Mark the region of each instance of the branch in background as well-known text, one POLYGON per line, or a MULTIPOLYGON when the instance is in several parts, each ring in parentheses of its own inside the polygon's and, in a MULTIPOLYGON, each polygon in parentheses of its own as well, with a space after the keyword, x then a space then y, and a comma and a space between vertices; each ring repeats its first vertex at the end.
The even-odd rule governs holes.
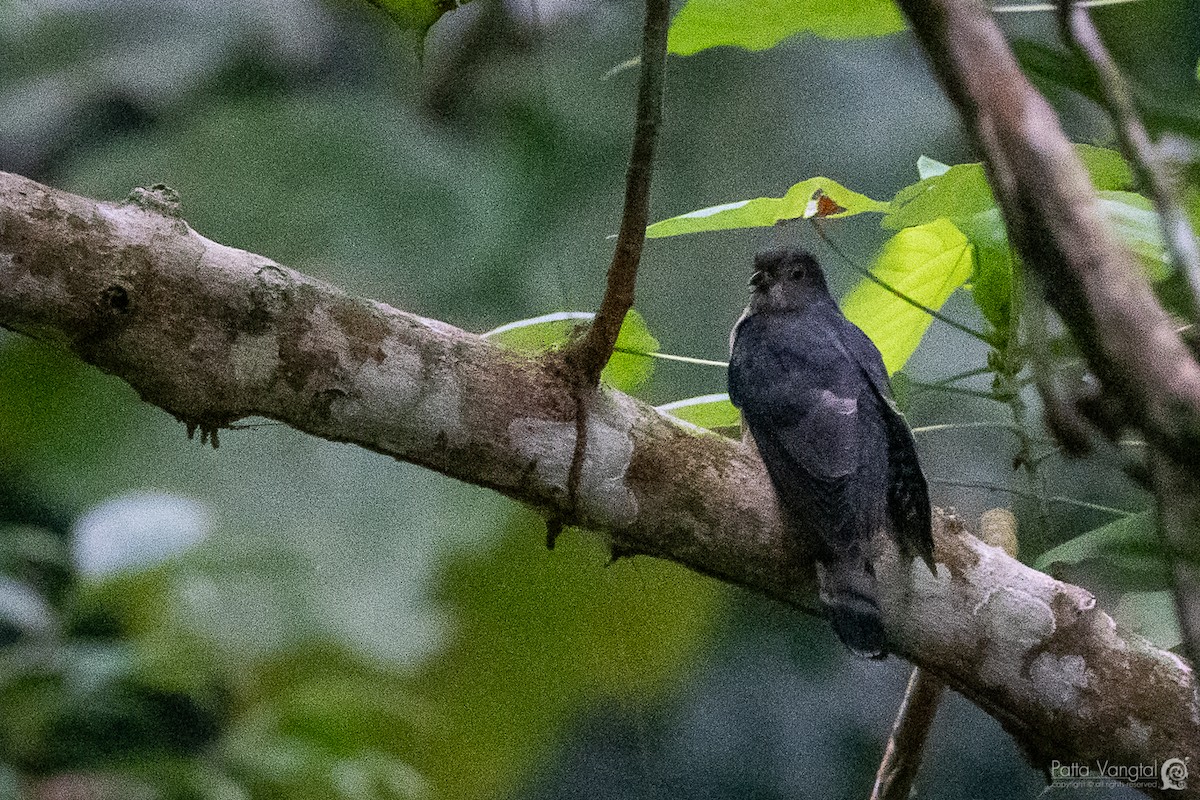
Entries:
POLYGON ((568 361, 580 371, 586 385, 596 387, 601 372, 611 356, 624 318, 634 303, 636 279, 649 216, 649 197, 654 155, 662 111, 669 16, 669 0, 646 0, 635 134, 627 174, 623 213, 612 262, 608 270, 606 291, 593 323, 585 335, 568 355, 568 361))
MULTIPOLYGON (((1200 573, 1200 486, 1200 369, 1149 286, 1134 256, 1115 239, 1083 165, 1063 131, 1054 110, 1023 75, 1003 34, 986 8, 974 0, 899 0, 942 85, 982 154, 990 183, 1003 211, 1009 236, 1027 267, 1040 275, 1047 298, 1071 332, 1097 377, 1106 398, 1119 406, 1124 420, 1145 432, 1149 444, 1160 529, 1179 578, 1200 573)), ((1185 648, 1194 662, 1200 651, 1200 597, 1189 587, 1180 598, 1185 648)))
POLYGON ((575 447, 568 473, 567 490, 569 505, 566 515, 553 515, 548 518, 546 544, 551 550, 567 519, 574 523, 579 515, 578 496, 589 432, 587 421, 589 392, 598 386, 601 373, 612 355, 624 320, 634 303, 637 272, 649 217, 649 197, 655 149, 662 113, 670 0, 646 0, 634 139, 627 173, 623 212, 613 258, 608 271, 605 295, 591 325, 582 339, 566 352, 565 359, 575 380, 572 393, 575 410, 575 447))
POLYGON ((1138 114, 1131 90, 1121 71, 1111 57, 1091 19, 1087 7, 1071 0, 1060 0, 1058 11, 1060 34, 1065 44, 1076 51, 1092 68, 1097 78, 1106 110, 1113 119, 1124 154, 1130 161, 1139 180, 1151 196, 1163 229, 1164 239, 1176 265, 1184 274, 1191 290, 1193 319, 1200 311, 1200 251, 1188 217, 1180 202, 1169 178, 1160 167, 1153 143, 1138 114))
MULTIPOLYGON (((908 800, 923 758, 925 744, 946 687, 940 679, 918 666, 913 670, 878 769, 870 800, 908 800)), ((1017 555, 1017 524, 1015 516, 1006 509, 994 507, 981 516, 980 537, 985 543, 1004 550, 1011 558, 1017 555)))
POLYGON ((923 669, 915 668, 912 672, 877 773, 869 800, 908 800, 924 754, 924 747, 946 686, 936 677, 923 669))
MULTIPOLYGON (((1058 12, 1060 33, 1065 43, 1090 63, 1098 80, 1104 103, 1115 124, 1123 151, 1151 196, 1163 229, 1164 239, 1178 268, 1184 273, 1192 294, 1192 318, 1200 312, 1200 251, 1188 217, 1168 177, 1160 167, 1153 143, 1139 117, 1128 83, 1108 52, 1086 9, 1068 0, 1061 0, 1058 12)), ((1174 580, 1176 609, 1184 639, 1194 663, 1200 652, 1200 547, 1196 535, 1196 524, 1200 519, 1200 482, 1195 477, 1195 468, 1151 453, 1150 474, 1160 509, 1159 525, 1174 580)))

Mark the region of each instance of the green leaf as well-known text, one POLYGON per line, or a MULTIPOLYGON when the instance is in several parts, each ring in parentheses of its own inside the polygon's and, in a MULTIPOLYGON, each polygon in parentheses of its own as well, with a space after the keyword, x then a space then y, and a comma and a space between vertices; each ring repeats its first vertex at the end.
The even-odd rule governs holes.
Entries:
POLYGON ((740 426, 740 414, 730 401, 728 394, 722 393, 694 397, 657 406, 657 410, 679 420, 707 429, 732 428, 740 426))
POLYGON ((622 324, 615 346, 615 351, 601 375, 603 381, 625 392, 632 392, 646 383, 654 372, 655 359, 646 355, 657 352, 660 346, 639 313, 631 309, 622 324))
POLYGON ((900 190, 889 204, 888 212, 882 222, 884 228, 896 230, 944 218, 957 222, 996 207, 982 164, 970 163, 952 166, 940 172, 926 164, 931 174, 918 182, 900 190))
POLYGON ((1045 571, 1055 564, 1078 564, 1085 561, 1098 561, 1121 577, 1122 584, 1158 589, 1168 586, 1168 573, 1154 525, 1154 518, 1152 512, 1142 512, 1119 519, 1074 538, 1047 551, 1034 561, 1033 568, 1045 571))
POLYGON ((1114 617, 1120 623, 1133 630, 1161 648, 1170 649, 1179 645, 1182 641, 1173 592, 1165 590, 1141 592, 1128 592, 1121 597, 1115 610, 1114 617))
POLYGON ((1002 216, 990 190, 982 163, 973 163, 948 166, 922 156, 918 161, 918 171, 923 179, 897 193, 883 222, 884 228, 900 228, 927 223, 944 218, 952 221, 974 246, 975 266, 971 289, 973 298, 986 319, 998 332, 1007 332, 1010 320, 1012 280, 1012 260, 1002 216))
POLYGON ((1010 322, 1012 291, 1012 257, 1002 216, 998 207, 994 206, 956 223, 974 246, 975 268, 970 287, 973 299, 987 321, 1007 338, 1010 322))
POLYGON ((885 213, 889 205, 853 191, 830 179, 817 176, 796 184, 781 198, 763 197, 724 204, 694 211, 656 223, 648 227, 646 233, 647 238, 658 238, 697 232, 771 226, 782 220, 805 219, 816 216, 816 203, 812 200, 818 189, 846 210, 827 216, 834 219, 866 212, 885 213))
MULTIPOLYGON (((922 155, 917 164, 920 181, 900 190, 891 201, 888 214, 883 221, 883 227, 897 229, 944 217, 957 223, 997 207, 982 163, 969 163, 950 166, 922 155)), ((1133 180, 1129 165, 1119 153, 1110 149, 1077 143, 1075 147, 1097 190, 1115 190, 1127 188, 1133 180)))
POLYGON ((903 19, 892 0, 809 0, 800 4, 789 0, 689 0, 672 20, 668 42, 668 52, 678 55, 690 55, 715 46, 734 46, 753 51, 765 50, 794 35, 807 32, 828 39, 840 39, 881 36, 900 31, 905 27, 903 19))
MULTIPOLYGON (((885 228, 898 229, 946 218, 955 223, 975 247, 975 271, 971 286, 973 297, 985 318, 997 331, 1006 332, 1010 323, 1012 279, 1012 257, 1002 216, 993 196, 982 163, 972 163, 949 166, 922 155, 917 164, 920 181, 903 189, 896 194, 882 223, 885 228)), ((1153 279, 1159 280, 1165 261, 1157 228, 1148 224, 1137 195, 1121 194, 1105 207, 1116 220, 1118 231, 1150 267, 1153 279)), ((1098 190, 1124 189, 1133 179, 1129 166, 1120 154, 1110 149, 1078 143, 1075 147, 1098 190)))
POLYGON ((1076 144, 1074 149, 1083 162, 1096 189, 1103 191, 1128 189, 1134 182, 1132 171, 1128 163, 1120 153, 1111 149, 1084 144, 1076 144))
POLYGON ((381 9, 402 29, 414 31, 423 36, 434 23, 445 13, 455 8, 457 4, 440 0, 366 0, 371 4, 381 9))
MULTIPOLYGON (((948 220, 940 219, 927 224, 903 229, 885 243, 871 272, 913 299, 931 309, 940 309, 950 295, 970 278, 972 270, 972 248, 966 237, 948 220)), ((933 318, 922 310, 914 307, 877 284, 865 278, 844 299, 841 305, 846 316, 866 333, 880 350, 889 374, 901 368, 915 350, 933 318)))
MULTIPOLYGON (((603 382, 629 393, 644 384, 652 376, 655 359, 647 355, 658 351, 659 344, 638 312, 631 309, 622 324, 616 344, 616 350, 601 375, 603 382)), ((539 353, 557 349, 566 345, 584 325, 595 317, 592 312, 555 312, 549 314, 508 323, 483 334, 482 337, 523 352, 539 353)))
POLYGON ((1168 278, 1172 271, 1170 256, 1165 246, 1159 218, 1150 200, 1139 194, 1121 191, 1100 191, 1099 202, 1111 222, 1115 233, 1137 256, 1146 269, 1148 278, 1155 282, 1168 278))

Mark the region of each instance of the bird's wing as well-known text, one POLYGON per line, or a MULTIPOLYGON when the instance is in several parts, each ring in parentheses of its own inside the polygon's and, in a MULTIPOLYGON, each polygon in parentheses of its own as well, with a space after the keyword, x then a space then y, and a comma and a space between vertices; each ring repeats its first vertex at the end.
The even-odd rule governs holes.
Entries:
POLYGON ((920 556, 934 571, 931 513, 927 482, 920 466, 912 433, 892 397, 890 383, 879 351, 865 334, 849 321, 845 321, 840 339, 847 352, 857 363, 869 381, 878 400, 886 431, 888 446, 888 512, 897 542, 908 556, 920 556))
POLYGON ((772 330, 772 321, 759 322, 753 317, 743 321, 730 365, 730 398, 739 406, 785 509, 799 518, 831 548, 843 548, 856 541, 861 525, 859 472, 863 448, 862 401, 871 402, 870 389, 857 365, 823 333, 829 328, 792 323, 780 330, 772 330))
POLYGON ((885 412, 888 437, 889 467, 888 492, 888 510, 896 540, 907 556, 920 556, 936 575, 936 568, 934 564, 931 508, 926 480, 917 457, 913 435, 902 415, 892 407, 885 412))
MULTIPOLYGON (((858 491, 853 474, 833 475, 828 473, 841 470, 832 465, 848 449, 846 439, 827 438, 823 443, 806 434, 806 429, 813 425, 814 416, 796 425, 784 427, 764 423, 753 414, 746 414, 747 424, 784 508, 792 518, 816 536, 831 554, 841 552, 859 540, 858 491), (829 453, 832 457, 829 463, 820 463, 821 452, 829 453)), ((837 425, 819 426, 838 437, 837 425)))

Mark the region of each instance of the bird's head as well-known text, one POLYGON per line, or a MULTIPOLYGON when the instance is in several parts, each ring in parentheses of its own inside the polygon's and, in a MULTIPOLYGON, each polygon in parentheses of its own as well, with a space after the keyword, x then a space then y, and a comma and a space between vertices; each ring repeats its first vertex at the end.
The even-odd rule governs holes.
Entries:
POLYGON ((821 267, 813 255, 803 250, 791 249, 777 249, 758 254, 755 259, 755 269, 750 281, 752 292, 750 307, 751 313, 766 312, 781 312, 801 310, 815 302, 831 300, 821 267))

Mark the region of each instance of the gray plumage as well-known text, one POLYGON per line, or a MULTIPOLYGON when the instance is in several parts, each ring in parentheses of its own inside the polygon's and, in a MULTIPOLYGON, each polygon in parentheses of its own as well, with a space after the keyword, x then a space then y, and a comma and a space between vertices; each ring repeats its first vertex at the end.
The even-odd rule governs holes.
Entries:
POLYGON ((728 390, 760 452, 790 527, 815 547, 822 600, 838 637, 856 654, 877 658, 886 656, 886 641, 868 545, 874 531, 888 531, 907 556, 920 556, 934 570, 930 509, 926 482, 920 467, 911 432, 892 400, 889 381, 880 354, 869 338, 843 315, 829 293, 821 268, 811 254, 795 250, 774 250, 756 256, 750 305, 732 332, 728 390))

